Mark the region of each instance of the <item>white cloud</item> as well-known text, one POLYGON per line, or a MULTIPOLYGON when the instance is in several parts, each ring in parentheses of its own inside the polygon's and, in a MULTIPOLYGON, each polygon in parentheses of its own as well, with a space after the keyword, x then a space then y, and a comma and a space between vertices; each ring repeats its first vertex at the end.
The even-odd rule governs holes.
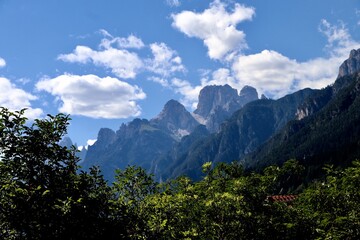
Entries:
POLYGON ((79 145, 78 150, 81 151, 85 148, 87 151, 88 149, 88 147, 93 145, 97 140, 98 139, 91 139, 87 140, 87 141, 85 146, 80 146, 79 145))
POLYGON ((13 111, 17 111, 27 107, 27 111, 25 112, 25 116, 30 119, 40 118, 43 112, 40 108, 32 108, 30 102, 37 99, 37 97, 23 90, 18 88, 13 84, 12 84, 10 80, 6 78, 0 77, 0 106, 5 107, 13 111))
POLYGON ((140 100, 146 97, 145 93, 139 87, 131 85, 116 78, 107 77, 103 78, 93 75, 82 75, 84 76, 65 74, 52 79, 48 78, 42 79, 36 84, 36 88, 50 93, 58 98, 62 103, 59 109, 60 112, 76 115, 81 115, 93 118, 106 118, 110 119, 121 118, 125 118, 133 116, 137 116, 142 112, 135 100, 140 100))
POLYGON ((247 85, 254 86, 260 92, 278 96, 283 96, 285 93, 290 92, 292 83, 295 77, 298 65, 296 61, 288 58, 275 51, 263 50, 261 53, 245 56, 240 56, 234 64, 233 69, 235 72, 237 78, 242 85, 247 85))
POLYGON ((247 48, 247 44, 245 40, 245 33, 235 28, 241 22, 247 20, 251 20, 255 13, 254 8, 249 7, 236 3, 235 4, 231 12, 228 12, 226 8, 227 6, 219 0, 216 0, 212 3, 211 3, 209 8, 200 13, 189 11, 183 11, 177 14, 172 14, 173 26, 190 37, 195 37, 203 40, 204 44, 208 49, 209 58, 221 60, 230 60, 235 56, 237 52, 247 48))
POLYGON ((116 49, 111 47, 102 51, 95 51, 88 47, 84 46, 77 46, 73 53, 67 54, 62 54, 58 56, 58 59, 66 62, 75 63, 80 63, 85 64, 91 62, 95 65, 104 67, 110 69, 117 76, 121 78, 134 78, 139 71, 142 67, 142 62, 136 53, 130 52, 124 49, 116 49))
POLYGON ((104 29, 101 29, 100 32, 105 38, 102 39, 100 45, 99 45, 101 48, 108 49, 113 47, 113 45, 118 48, 129 48, 140 49, 144 47, 145 46, 141 39, 133 35, 130 35, 126 38, 118 37, 114 37, 104 29))
POLYGON ((183 72, 187 69, 182 65, 182 61, 175 51, 170 48, 164 43, 152 43, 154 44, 150 44, 150 48, 154 57, 152 58, 154 59, 149 59, 145 62, 147 62, 147 69, 152 72, 162 76, 167 77, 171 75, 176 72, 183 72))
POLYGON ((233 70, 236 77, 241 85, 247 84, 255 87, 261 92, 273 97, 277 98, 289 93, 306 87, 315 88, 322 88, 334 82, 338 74, 338 69, 342 62, 348 58, 350 50, 360 48, 360 43, 353 40, 345 27, 341 22, 339 25, 332 25, 325 20, 322 20, 318 30, 326 36, 328 42, 325 48, 327 52, 328 57, 321 57, 301 62, 289 58, 275 51, 265 50, 256 54, 239 56, 233 65, 233 70))
POLYGON ((171 80, 171 86, 175 92, 180 94, 184 97, 180 100, 185 106, 190 106, 193 110, 194 108, 195 110, 198 99, 199 93, 203 86, 197 86, 193 87, 190 82, 181 79, 175 78, 171 80))
POLYGON ((168 77, 177 72, 185 72, 186 70, 182 63, 182 59, 178 56, 177 52, 170 48, 164 43, 153 43, 148 45, 153 57, 145 59, 140 58, 136 52, 129 51, 125 48, 132 48, 139 50, 145 47, 145 45, 142 40, 132 35, 127 38, 114 37, 105 30, 101 29, 100 32, 104 36, 99 46, 100 50, 94 50, 86 46, 77 46, 72 53, 59 55, 57 59, 71 63, 78 63, 85 64, 92 63, 97 66, 111 69, 112 73, 121 78, 135 78, 140 72, 147 71, 159 75, 163 78, 168 77))
POLYGON ((176 92, 183 96, 182 102, 188 106, 196 107, 197 102, 197 97, 201 89, 208 85, 222 85, 227 84, 239 90, 247 84, 256 88, 260 94, 264 93, 267 97, 278 98, 295 91, 308 87, 317 89, 325 87, 335 81, 338 74, 338 69, 342 62, 348 58, 351 49, 359 49, 360 43, 353 40, 346 29, 343 24, 335 25, 329 24, 326 20, 322 20, 319 29, 326 37, 328 42, 325 48, 327 57, 320 57, 300 62, 295 59, 291 59, 278 52, 271 50, 264 50, 259 53, 247 55, 240 55, 234 61, 231 69, 221 68, 216 70, 211 73, 207 71, 201 72, 202 76, 200 84, 193 86, 188 81, 175 79, 171 82, 170 86, 176 92))
POLYGON ((2 58, 0 56, 0 68, 7 66, 6 65, 6 61, 2 58))
POLYGON ((161 85, 162 86, 167 88, 168 86, 169 88, 169 83, 167 79, 162 78, 153 76, 152 76, 147 79, 151 81, 152 81, 161 85))

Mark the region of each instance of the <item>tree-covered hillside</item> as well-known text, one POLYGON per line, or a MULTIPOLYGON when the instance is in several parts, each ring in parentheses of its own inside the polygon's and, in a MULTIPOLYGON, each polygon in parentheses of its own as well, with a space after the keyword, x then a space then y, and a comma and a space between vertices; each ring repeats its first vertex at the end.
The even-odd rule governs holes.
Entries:
MULTIPOLYGON (((299 121, 291 121, 287 125, 280 133, 276 135, 267 143, 252 154, 247 157, 243 162, 247 167, 260 170, 266 166, 274 164, 281 164, 288 159, 293 158, 297 159, 309 169, 309 178, 316 177, 324 164, 349 165, 352 160, 360 157, 360 80, 360 74, 355 74, 339 78, 331 89, 337 91, 336 95, 319 111, 299 121)), ((328 88, 322 90, 323 93, 329 92, 328 88)))
POLYGON ((237 163, 226 164, 220 163, 213 166, 209 161, 202 166, 205 177, 197 182, 193 182, 184 176, 159 185, 141 168, 133 166, 117 171, 114 184, 108 186, 96 167, 88 173, 78 171, 76 151, 59 145, 59 141, 66 132, 69 117, 61 114, 27 123, 22 111, 14 113, 2 108, 0 114, 0 239, 7 239, 360 239, 360 162, 356 161, 347 169, 335 169, 328 166, 324 177, 313 183, 304 186, 304 167, 294 160, 286 161, 282 167, 271 166, 258 173, 245 173, 241 165, 237 163), (295 194, 290 202, 275 201, 272 199, 283 199, 278 194, 295 194))

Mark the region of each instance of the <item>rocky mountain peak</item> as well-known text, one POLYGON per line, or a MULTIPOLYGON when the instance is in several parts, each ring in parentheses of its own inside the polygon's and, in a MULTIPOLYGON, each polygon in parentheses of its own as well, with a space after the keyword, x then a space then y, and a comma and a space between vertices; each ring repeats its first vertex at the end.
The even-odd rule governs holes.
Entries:
POLYGON ((241 105, 244 105, 249 102, 256 100, 258 100, 258 95, 257 90, 253 87, 247 85, 243 87, 240 92, 240 100, 239 100, 241 105))
POLYGON ((222 106, 224 108, 229 108, 229 103, 237 101, 239 96, 237 90, 233 88, 226 84, 222 86, 212 85, 204 87, 200 92, 199 97, 197 108, 194 113, 206 118, 212 113, 213 113, 218 106, 222 106))
POLYGON ((350 53, 349 58, 343 62, 339 69, 339 71, 338 78, 356 73, 356 72, 360 71, 360 49, 355 50, 354 48, 350 53))
POLYGON ((71 147, 73 144, 73 143, 70 137, 66 136, 64 137, 63 137, 61 141, 59 143, 60 146, 64 147, 71 148, 71 147))
POLYGON ((155 118, 157 119, 161 119, 165 118, 172 117, 177 113, 178 114, 186 114, 187 110, 185 108, 182 104, 175 100, 171 99, 165 104, 163 109, 160 114, 155 118))
POLYGON ((247 103, 258 99, 258 94, 255 88, 250 86, 246 86, 241 90, 239 96, 237 90, 226 84, 227 85, 219 86, 213 85, 204 87, 200 92, 198 105, 194 113, 197 117, 201 118, 203 124, 205 124, 207 128, 210 132, 214 132, 218 131, 221 123, 237 110, 238 110, 242 107, 247 103))
POLYGON ((111 129, 107 128, 101 128, 99 131, 98 135, 97 140, 94 145, 100 146, 104 147, 110 144, 115 140, 116 136, 115 132, 111 129))
POLYGON ((156 127, 171 133, 175 138, 179 139, 184 136, 189 134, 199 124, 190 113, 186 109, 182 104, 175 100, 169 100, 165 105, 163 109, 159 115, 151 120, 150 119, 150 124, 156 127))

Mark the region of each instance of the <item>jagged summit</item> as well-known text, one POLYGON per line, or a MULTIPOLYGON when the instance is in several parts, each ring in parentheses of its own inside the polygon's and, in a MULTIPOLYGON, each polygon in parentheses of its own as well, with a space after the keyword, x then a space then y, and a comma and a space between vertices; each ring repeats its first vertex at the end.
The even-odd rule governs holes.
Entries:
POLYGON ((328 104, 330 100, 334 98, 340 90, 347 87, 353 83, 353 78, 350 77, 350 75, 360 72, 360 49, 356 50, 351 50, 350 54, 348 59, 343 62, 339 68, 339 73, 337 78, 334 84, 328 86, 322 90, 319 90, 317 94, 315 94, 304 101, 298 108, 296 115, 296 119, 299 120, 314 114, 320 110, 326 105, 328 104))
POLYGON ((183 105, 177 101, 173 99, 171 99, 165 104, 163 109, 159 114, 158 116, 153 119, 162 119, 166 118, 171 117, 174 115, 174 112, 180 113, 179 112, 183 113, 187 111, 183 105))
POLYGON ((194 113, 206 118, 215 111, 217 107, 221 106, 224 109, 229 109, 231 104, 237 102, 239 96, 238 95, 237 90, 233 88, 226 84, 222 86, 214 85, 205 86, 200 92, 199 97, 197 108, 194 113))
POLYGON ((355 49, 351 50, 349 57, 347 60, 345 60, 339 68, 339 71, 338 78, 348 75, 350 75, 360 71, 360 48, 356 50, 355 49))
POLYGON ((240 103, 244 105, 249 102, 256 100, 258 100, 258 95, 257 90, 253 87, 247 85, 243 87, 240 92, 240 103))
POLYGON ((189 134, 199 124, 191 114, 186 109, 182 104, 177 101, 172 99, 167 102, 159 115, 151 120, 150 119, 150 124, 165 131, 170 132, 175 138, 180 139, 184 136, 189 134))
POLYGON ((256 89, 250 86, 246 86, 242 88, 239 96, 237 90, 226 84, 222 86, 216 85, 212 85, 204 87, 200 92, 199 97, 197 108, 193 113, 201 117, 208 130, 211 132, 215 132, 219 130, 219 127, 222 122, 233 114, 237 110, 238 110, 242 107, 249 102, 253 101, 258 99, 258 94, 256 89))

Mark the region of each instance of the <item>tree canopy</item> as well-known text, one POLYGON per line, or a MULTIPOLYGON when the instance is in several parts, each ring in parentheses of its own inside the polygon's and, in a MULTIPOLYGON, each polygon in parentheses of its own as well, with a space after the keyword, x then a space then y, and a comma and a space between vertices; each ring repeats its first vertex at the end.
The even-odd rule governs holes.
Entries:
POLYGON ((98 168, 94 167, 86 172, 78 168, 75 148, 60 147, 59 142, 65 134, 70 119, 68 115, 59 114, 30 122, 23 116, 25 110, 13 112, 1 107, 0 112, 0 239, 7 239, 360 239, 360 227, 360 161, 355 161, 352 166, 344 169, 327 166, 325 177, 305 186, 303 182, 306 171, 296 160, 291 160, 280 166, 271 166, 258 173, 246 173, 237 161, 230 164, 219 163, 215 167, 210 161, 203 165, 204 179, 194 182, 184 176, 161 184, 157 183, 144 169, 134 166, 117 171, 114 183, 110 184, 105 181, 98 168), (298 197, 293 202, 283 202, 269 201, 269 196, 294 194, 298 197))

